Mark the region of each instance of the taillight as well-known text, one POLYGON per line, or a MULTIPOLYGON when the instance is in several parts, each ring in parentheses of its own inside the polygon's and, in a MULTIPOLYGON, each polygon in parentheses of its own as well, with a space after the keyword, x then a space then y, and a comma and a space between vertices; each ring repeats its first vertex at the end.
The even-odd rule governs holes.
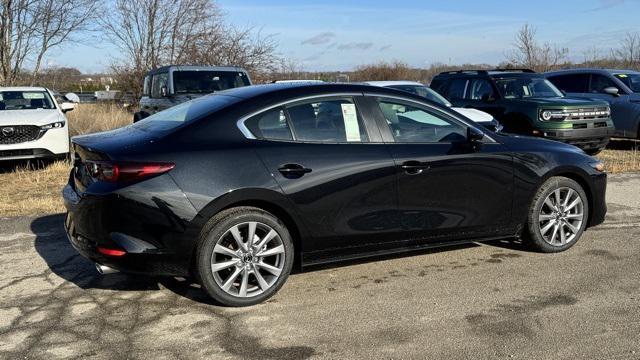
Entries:
POLYGON ((97 247, 98 252, 99 252, 104 255, 111 256, 122 256, 126 254, 126 252, 122 250, 109 248, 101 247, 97 247))
POLYGON ((122 162, 100 161, 86 161, 87 170, 92 177, 100 181, 111 182, 130 182, 137 181, 165 173, 174 168, 175 164, 171 163, 149 162, 122 162))

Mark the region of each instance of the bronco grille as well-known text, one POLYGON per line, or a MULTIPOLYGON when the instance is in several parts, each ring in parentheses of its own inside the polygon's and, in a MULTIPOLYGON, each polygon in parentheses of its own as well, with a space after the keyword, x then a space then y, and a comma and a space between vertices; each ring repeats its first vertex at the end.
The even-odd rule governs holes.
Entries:
MULTIPOLYGON (((545 115, 546 112, 550 116, 549 120, 562 121, 566 120, 570 121, 591 120, 605 120, 609 118, 610 114, 610 109, 607 107, 590 107, 586 108, 580 108, 561 110, 554 110, 550 109, 541 111, 541 115, 545 115)), ((540 116, 545 120, 548 118, 540 116)))
POLYGON ((0 127, 0 144, 5 145, 11 144, 15 144, 32 141, 39 139, 44 133, 39 126, 25 125, 18 125, 16 126, 4 126, 0 127))

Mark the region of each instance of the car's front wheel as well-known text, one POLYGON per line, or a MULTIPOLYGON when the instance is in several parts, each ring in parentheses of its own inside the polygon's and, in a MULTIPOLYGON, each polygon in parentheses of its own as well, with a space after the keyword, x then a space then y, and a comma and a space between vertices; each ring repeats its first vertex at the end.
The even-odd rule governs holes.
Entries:
POLYGON ((551 177, 542 185, 536 194, 530 208, 527 225, 526 236, 532 246, 539 251, 550 253, 563 251, 571 247, 578 241, 587 225, 589 211, 588 200, 584 189, 574 180, 563 177, 551 177))
POLYGON ((227 306, 250 306, 264 301, 276 293, 286 280, 292 268, 294 253, 291 237, 285 225, 275 216, 261 209, 250 207, 238 207, 221 212, 209 221, 202 231, 196 256, 196 275, 204 290, 216 301, 227 306))

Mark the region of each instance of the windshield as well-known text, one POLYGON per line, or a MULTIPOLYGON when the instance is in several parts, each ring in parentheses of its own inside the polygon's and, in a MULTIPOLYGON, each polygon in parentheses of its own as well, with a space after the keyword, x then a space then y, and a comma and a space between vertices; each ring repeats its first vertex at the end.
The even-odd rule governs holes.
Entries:
POLYGON ((635 93, 636 93, 640 92, 640 74, 616 74, 615 76, 620 80, 635 93))
POLYGON ((0 110, 24 110, 47 109, 56 109, 49 95, 46 91, 2 91, 0 94, 0 110))
POLYGON ((176 94, 185 93, 211 93, 218 91, 239 87, 250 85, 249 79, 246 74, 242 72, 220 71, 173 71, 174 91, 176 94))
POLYGON ((551 82, 543 78, 533 78, 516 77, 510 78, 496 79, 496 84, 502 96, 506 99, 537 98, 547 98, 562 97, 564 96, 561 91, 556 88, 551 82))
POLYGON ((447 100, 429 87, 422 85, 394 85, 388 87, 392 88, 412 93, 443 105, 450 107, 453 105, 447 100))

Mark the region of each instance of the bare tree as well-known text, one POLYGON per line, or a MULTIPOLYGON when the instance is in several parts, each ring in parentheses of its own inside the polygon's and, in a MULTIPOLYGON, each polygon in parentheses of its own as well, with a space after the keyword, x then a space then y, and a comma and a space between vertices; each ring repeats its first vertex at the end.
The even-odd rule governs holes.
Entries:
POLYGON ((37 45, 35 51, 35 59, 31 82, 32 86, 36 80, 41 67, 43 58, 48 51, 65 43, 74 39, 74 35, 84 32, 89 29, 94 24, 94 20, 101 14, 100 7, 101 2, 93 0, 38 0, 34 10, 34 15, 38 20, 35 30, 37 45))
POLYGON ((38 21, 38 17, 33 9, 37 4, 37 0, 3 0, 2 5, 0 23, 0 83, 9 86, 13 85, 17 80, 26 59, 33 54, 35 46, 36 28, 38 21))
POLYGON ((279 63, 279 58, 276 53, 277 44, 273 36, 264 36, 253 28, 237 28, 226 23, 222 12, 214 0, 114 0, 108 15, 101 21, 110 41, 123 51, 123 55, 111 68, 122 81, 118 82, 134 89, 134 95, 139 95, 143 73, 157 67, 174 63, 185 64, 216 65, 235 65, 247 68, 255 78, 276 69, 279 63), (135 80, 138 84, 130 83, 135 80))
POLYGON ((569 49, 556 46, 546 42, 540 45, 536 39, 536 29, 528 24, 525 24, 516 35, 514 44, 515 48, 507 57, 507 61, 512 65, 519 67, 524 67, 532 69, 536 71, 547 71, 556 67, 565 61, 569 49))
POLYGON ((615 59, 622 62, 625 67, 635 68, 640 66, 640 33, 627 33, 620 43, 620 47, 612 51, 612 54, 615 59))

